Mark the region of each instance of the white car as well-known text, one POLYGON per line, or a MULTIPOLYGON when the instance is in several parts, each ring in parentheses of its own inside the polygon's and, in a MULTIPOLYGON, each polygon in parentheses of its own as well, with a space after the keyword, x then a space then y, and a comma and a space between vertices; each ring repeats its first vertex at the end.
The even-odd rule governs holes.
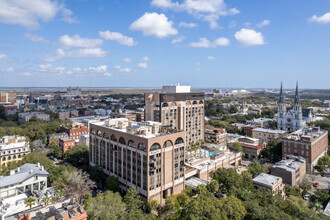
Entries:
POLYGON ((97 194, 102 193, 104 192, 101 190, 96 190, 96 192, 97 194))
POLYGON ((307 200, 305 201, 309 200, 309 196, 311 195, 307 194, 304 196, 304 200, 307 200))

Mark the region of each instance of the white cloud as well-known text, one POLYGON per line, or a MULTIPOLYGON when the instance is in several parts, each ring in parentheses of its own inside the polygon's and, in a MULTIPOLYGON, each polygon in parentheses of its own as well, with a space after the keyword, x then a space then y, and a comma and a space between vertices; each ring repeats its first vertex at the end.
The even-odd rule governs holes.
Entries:
POLYGON ((265 20, 260 23, 256 25, 259 27, 263 27, 266 26, 270 24, 270 21, 269 20, 265 20))
POLYGON ((29 72, 24 72, 23 75, 26 76, 31 76, 31 73, 29 72))
POLYGON ((157 7, 165 9, 171 9, 175 11, 185 11, 199 19, 205 20, 205 21, 209 22, 211 28, 217 28, 219 27, 217 22, 220 16, 225 16, 238 14, 240 12, 235 8, 227 9, 227 7, 223 0, 184 0, 181 4, 177 2, 173 2, 170 0, 152 0, 151 5, 157 7))
POLYGON ((25 32, 24 37, 29 39, 34 42, 36 42, 49 43, 49 41, 45 39, 44 38, 39 36, 35 34, 26 33, 25 32))
POLYGON ((123 62, 127 63, 131 63, 133 61, 129 58, 125 58, 124 57, 123 62))
POLYGON ((0 0, 0 22, 10 24, 20 25, 27 28, 34 29, 40 27, 40 21, 47 22, 53 19, 60 12, 62 16, 66 16, 67 19, 63 20, 67 22, 69 18, 73 15, 72 11, 64 7, 64 5, 59 4, 58 1, 44 0, 35 0, 31 1, 23 0, 0 0), (68 13, 69 10, 72 13, 68 13))
POLYGON ((196 23, 192 23, 181 22, 179 23, 179 27, 193 28, 198 26, 197 25, 196 23))
POLYGON ((142 62, 146 62, 150 60, 147 56, 143 57, 141 60, 142 62))
POLYGON ((197 47, 210 48, 214 48, 220 46, 229 46, 230 44, 230 40, 226 38, 222 37, 217 39, 212 42, 210 41, 206 38, 200 38, 198 42, 191 42, 189 45, 192 47, 197 47))
POLYGON ((163 14, 159 14, 154 12, 152 13, 146 12, 144 15, 135 21, 130 25, 130 29, 133 30, 142 31, 145 36, 149 36, 153 35, 159 38, 167 37, 169 36, 178 34, 178 30, 173 27, 173 23, 172 21, 168 21, 168 18, 163 14))
POLYGON ((48 62, 53 62, 57 60, 59 60, 65 57, 103 57, 107 55, 107 54, 108 53, 100 48, 86 48, 68 51, 64 51, 63 49, 59 48, 56 52, 55 54, 48 55, 43 59, 48 62))
POLYGON ((131 69, 126 67, 126 68, 119 69, 120 72, 127 72, 125 73, 131 72, 131 69))
POLYGON ((110 77, 111 75, 111 73, 107 72, 102 75, 110 77))
POLYGON ((182 36, 177 38, 176 38, 171 41, 172 45, 173 44, 181 43, 186 37, 182 36))
POLYGON ((328 12, 323 15, 318 17, 317 15, 313 15, 312 17, 307 20, 310 22, 314 22, 322 24, 325 24, 330 23, 330 12, 328 12))
POLYGON ((4 60, 4 59, 8 58, 8 56, 4 54, 0 54, 0 60, 4 60))
POLYGON ((15 70, 11 67, 9 67, 5 69, 7 70, 5 71, 9 72, 13 72, 15 70))
POLYGON ((264 39, 264 38, 261 32, 255 32, 257 31, 250 29, 246 29, 244 28, 239 31, 236 32, 234 36, 235 36, 236 40, 245 46, 252 46, 261 45, 265 44, 264 39))
POLYGON ((198 62, 197 61, 196 66, 200 66, 200 63, 198 62))
POLYGON ((148 67, 148 64, 146 63, 139 63, 138 66, 140 68, 144 68, 144 69, 148 67))
POLYGON ((89 70, 95 72, 100 72, 98 73, 102 72, 106 72, 107 70, 107 66, 105 65, 100 65, 102 66, 94 67, 89 67, 89 70))
POLYGON ((135 42, 133 38, 125 36, 122 34, 118 32, 111 32, 108 30, 107 30, 103 32, 101 31, 99 31, 99 36, 107 40, 115 40, 119 42, 121 44, 129 46, 133 46, 137 44, 137 42, 135 42))
POLYGON ((101 46, 103 42, 104 41, 100 39, 96 39, 82 38, 78 35, 75 35, 71 37, 67 35, 64 35, 59 38, 59 41, 62 47, 66 48, 75 47, 94 48, 101 46))
POLYGON ((120 68, 121 70, 121 66, 117 65, 116 67, 115 65, 115 69, 119 70, 120 68))
POLYGON ((62 13, 62 18, 59 20, 64 21, 68 23, 78 23, 79 21, 77 19, 73 18, 73 13, 70 9, 64 8, 62 8, 61 15, 62 13))
POLYGON ((212 56, 208 56, 207 59, 211 60, 215 60, 216 58, 212 56))

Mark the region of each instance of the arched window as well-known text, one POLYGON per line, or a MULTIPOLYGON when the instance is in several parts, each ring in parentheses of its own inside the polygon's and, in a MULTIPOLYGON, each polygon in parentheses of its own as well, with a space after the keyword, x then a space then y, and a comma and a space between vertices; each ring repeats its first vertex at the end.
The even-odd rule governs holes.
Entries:
POLYGON ((138 144, 138 149, 142 151, 146 151, 146 148, 143 143, 139 143, 141 144, 138 144))
POLYGON ((193 101, 193 105, 197 104, 197 101, 193 101))
POLYGON ((163 107, 168 107, 168 104, 167 103, 163 103, 162 106, 163 107))
POLYGON ((153 151, 161 149, 161 147, 158 143, 154 143, 150 148, 150 151, 153 151))
POLYGON ((128 143, 128 146, 135 148, 135 146, 134 141, 130 140, 128 143))
POLYGON ((111 135, 111 140, 117 142, 117 140, 115 136, 116 135, 111 135))
POLYGON ((95 130, 92 128, 90 131, 90 133, 95 134, 95 130))
POLYGON ((103 138, 109 139, 109 134, 105 132, 103 135, 103 138))
POLYGON ((163 148, 174 146, 173 145, 172 141, 168 140, 164 143, 163 148))
POLYGON ((199 104, 203 104, 203 101, 201 100, 200 99, 199 104))
POLYGON ((184 141, 181 137, 177 139, 176 138, 175 145, 184 143, 184 141))
POLYGON ((102 136, 102 132, 99 130, 98 129, 97 134, 98 136, 102 136))
POLYGON ((119 138, 119 143, 126 145, 126 142, 124 138, 122 137, 119 138))

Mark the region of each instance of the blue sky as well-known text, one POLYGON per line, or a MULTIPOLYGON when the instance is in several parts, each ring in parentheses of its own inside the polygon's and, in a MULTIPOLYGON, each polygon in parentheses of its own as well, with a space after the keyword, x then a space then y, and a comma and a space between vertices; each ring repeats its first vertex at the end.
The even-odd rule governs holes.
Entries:
POLYGON ((330 0, 248 0, 141 0, 137 1, 127 0, 58 0, 0 0, 0 87, 74 86, 89 87, 159 87, 164 84, 188 84, 194 87, 214 87, 277 88, 282 80, 285 88, 293 88, 298 80, 301 88, 312 88, 329 89, 330 73, 329 53, 330 49, 330 0))

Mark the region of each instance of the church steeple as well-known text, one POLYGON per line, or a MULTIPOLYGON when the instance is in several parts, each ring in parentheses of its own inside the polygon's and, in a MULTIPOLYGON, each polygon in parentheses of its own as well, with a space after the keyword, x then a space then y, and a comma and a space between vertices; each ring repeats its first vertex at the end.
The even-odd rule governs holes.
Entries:
POLYGON ((295 95, 295 99, 294 103, 299 104, 300 103, 300 99, 298 87, 298 82, 296 82, 296 88, 295 95))
POLYGON ((284 103, 284 99, 283 90, 282 84, 284 83, 281 82, 280 94, 279 103, 284 103))

